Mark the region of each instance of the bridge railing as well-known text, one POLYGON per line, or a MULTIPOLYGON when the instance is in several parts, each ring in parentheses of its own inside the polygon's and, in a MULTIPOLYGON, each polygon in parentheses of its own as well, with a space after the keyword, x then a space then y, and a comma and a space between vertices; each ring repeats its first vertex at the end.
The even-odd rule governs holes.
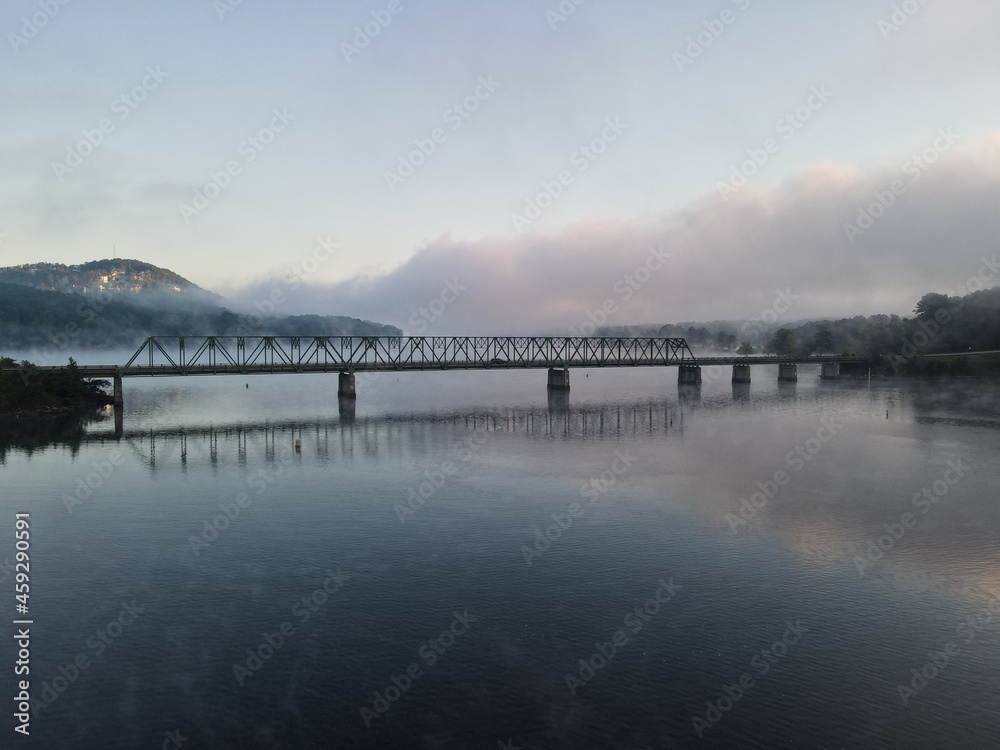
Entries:
POLYGON ((216 336, 169 337, 148 337, 123 368, 125 370, 183 374, 208 371, 239 372, 328 370, 332 371, 487 368, 494 367, 591 366, 641 364, 695 364, 697 360, 683 338, 568 337, 467 337, 247 336, 230 337, 216 336))

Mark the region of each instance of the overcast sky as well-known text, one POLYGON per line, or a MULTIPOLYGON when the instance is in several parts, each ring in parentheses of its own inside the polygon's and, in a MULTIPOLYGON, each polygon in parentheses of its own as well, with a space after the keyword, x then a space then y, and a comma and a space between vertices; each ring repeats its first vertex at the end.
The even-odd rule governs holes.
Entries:
POLYGON ((358 315, 400 325, 410 333, 579 331, 589 317, 616 324, 757 317, 778 302, 787 318, 909 311, 924 291, 956 292, 981 269, 1000 249, 1000 45, 1000 5, 994 0, 866 0, 665 2, 661 0, 384 0, 351 2, 7 0, 0 7, 0 259, 6 265, 43 261, 74 263, 117 255, 152 262, 249 305, 275 296, 282 311, 358 315))

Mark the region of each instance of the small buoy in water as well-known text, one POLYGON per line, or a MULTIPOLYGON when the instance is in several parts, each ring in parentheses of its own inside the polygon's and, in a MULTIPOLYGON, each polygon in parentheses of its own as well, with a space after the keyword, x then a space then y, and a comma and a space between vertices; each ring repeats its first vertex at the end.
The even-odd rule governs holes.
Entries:
POLYGON ((301 439, 296 439, 295 442, 295 448, 296 452, 301 452, 301 439))
POLYGON ((889 417, 889 412, 887 409, 886 414, 886 419, 890 418, 889 417))
POLYGON ((249 384, 247 382, 246 387, 247 390, 249 388, 249 384))

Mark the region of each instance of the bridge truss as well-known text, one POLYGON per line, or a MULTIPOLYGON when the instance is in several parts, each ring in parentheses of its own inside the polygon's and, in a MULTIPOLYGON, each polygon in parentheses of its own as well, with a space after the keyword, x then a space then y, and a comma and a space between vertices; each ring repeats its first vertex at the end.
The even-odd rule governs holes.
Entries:
POLYGON ((685 340, 680 338, 504 337, 463 337, 251 336, 230 337, 214 336, 161 337, 148 337, 124 367, 117 369, 121 375, 164 375, 379 371, 630 366, 666 366, 698 363, 685 340))

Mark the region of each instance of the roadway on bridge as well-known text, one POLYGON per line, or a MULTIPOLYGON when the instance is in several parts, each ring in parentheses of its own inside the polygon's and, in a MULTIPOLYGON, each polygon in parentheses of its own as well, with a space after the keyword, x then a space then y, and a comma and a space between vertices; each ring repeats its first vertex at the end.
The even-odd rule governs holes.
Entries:
MULTIPOLYGON (((259 374, 389 372, 458 370, 525 369, 792 364, 864 362, 865 358, 832 355, 803 357, 735 356, 696 357, 683 338, 562 337, 347 337, 327 336, 159 337, 148 337, 124 366, 115 364, 80 366, 80 372, 91 378, 259 374)), ((38 368, 43 371, 60 368, 38 368)))

